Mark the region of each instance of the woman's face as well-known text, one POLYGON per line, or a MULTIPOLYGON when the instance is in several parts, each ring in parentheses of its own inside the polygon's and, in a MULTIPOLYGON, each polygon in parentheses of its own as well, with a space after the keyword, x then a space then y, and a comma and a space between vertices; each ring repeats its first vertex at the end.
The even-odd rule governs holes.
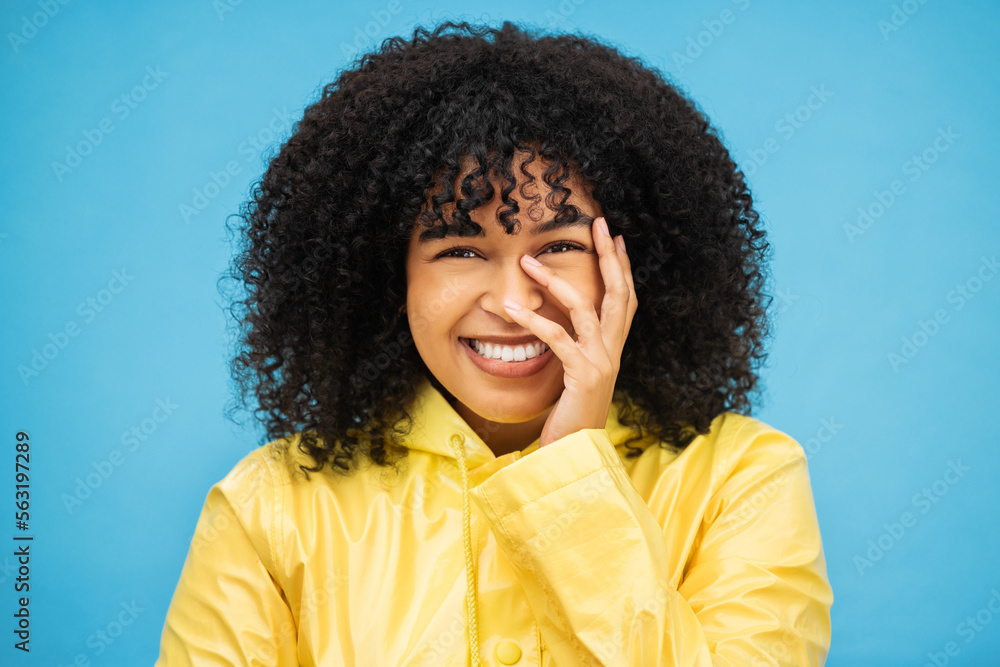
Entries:
MULTIPOLYGON (((567 308, 522 269, 519 257, 527 254, 558 273, 592 302, 599 316, 604 292, 592 231, 593 219, 602 215, 599 204, 587 194, 585 184, 575 175, 566 182, 572 193, 566 203, 577 207, 581 215, 575 224, 552 229, 546 227, 556 215, 543 204, 550 189, 541 178, 545 167, 537 159, 527 166, 536 179, 525 188, 528 199, 520 197, 520 182, 510 196, 519 202, 518 233, 506 235, 496 215, 501 203, 497 183, 495 199, 469 214, 483 229, 477 237, 418 238, 426 228, 419 224, 411 236, 406 257, 407 313, 414 342, 426 366, 442 386, 457 400, 456 410, 471 424, 473 416, 493 422, 508 423, 526 422, 547 412, 563 392, 563 366, 551 350, 506 313, 503 302, 510 299, 563 327, 575 339, 575 333, 567 308), (501 357, 487 360, 480 354, 487 352, 501 357)), ((515 157, 512 173, 520 173, 521 154, 515 157)), ((451 208, 444 208, 445 220, 450 219, 451 208)))

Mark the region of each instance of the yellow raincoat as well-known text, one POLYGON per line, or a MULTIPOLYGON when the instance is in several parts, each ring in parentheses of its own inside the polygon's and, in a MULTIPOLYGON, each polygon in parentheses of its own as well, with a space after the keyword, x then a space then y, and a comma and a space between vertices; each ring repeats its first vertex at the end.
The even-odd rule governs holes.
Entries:
POLYGON ((724 412, 679 455, 647 442, 639 458, 626 458, 622 443, 631 432, 618 421, 619 405, 613 403, 605 429, 584 429, 539 449, 537 440, 525 449, 497 457, 426 379, 413 406, 414 423, 402 474, 372 464, 345 477, 324 471, 303 478, 297 464, 312 461, 295 448, 295 437, 254 450, 210 490, 166 618, 157 667, 233 665, 327 666, 468 665, 476 653, 482 665, 576 665, 683 666, 823 665, 829 648, 831 595, 804 451, 792 438, 753 418, 724 412))

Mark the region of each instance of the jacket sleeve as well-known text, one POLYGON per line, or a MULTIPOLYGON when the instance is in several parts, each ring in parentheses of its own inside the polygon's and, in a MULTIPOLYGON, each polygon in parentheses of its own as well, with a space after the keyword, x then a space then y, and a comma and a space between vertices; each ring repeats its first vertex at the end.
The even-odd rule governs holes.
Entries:
POLYGON ((792 438, 774 430, 757 439, 725 474, 707 507, 692 555, 676 589, 670 585, 668 549, 680 547, 669 544, 659 523, 634 487, 604 429, 585 429, 554 442, 499 470, 470 491, 519 578, 539 626, 541 636, 556 665, 700 666, 823 665, 830 644, 829 609, 832 602, 804 454, 792 438))
POLYGON ((167 613, 156 667, 287 666, 297 665, 294 620, 280 588, 269 570, 269 565, 274 563, 268 532, 274 512, 274 489, 267 466, 254 453, 238 464, 227 477, 212 487, 203 506, 180 578, 167 613))

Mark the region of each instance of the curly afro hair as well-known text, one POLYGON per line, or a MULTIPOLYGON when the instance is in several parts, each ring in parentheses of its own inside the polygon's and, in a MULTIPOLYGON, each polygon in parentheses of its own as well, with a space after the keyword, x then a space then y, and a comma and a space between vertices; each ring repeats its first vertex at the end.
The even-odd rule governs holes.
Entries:
POLYGON ((321 98, 309 106, 240 211, 242 246, 227 275, 243 287, 230 309, 239 326, 239 348, 231 366, 242 406, 253 393, 270 441, 300 433, 299 448, 316 462, 302 470, 348 472, 363 459, 390 466, 405 455, 402 438, 413 423, 406 409, 428 371, 413 344, 403 307, 406 295, 405 254, 416 224, 443 223, 441 204, 452 206, 451 223, 478 231, 468 212, 490 201, 495 191, 484 175, 499 174, 502 225, 511 234, 518 205, 509 196, 516 184, 510 165, 517 150, 549 163, 544 179, 559 197, 545 203, 563 216, 578 215, 566 202, 569 169, 579 172, 603 210, 612 234, 623 234, 628 244, 639 306, 623 351, 615 394, 626 406, 620 420, 640 434, 628 444, 653 436, 665 447, 681 450, 722 411, 748 413, 759 388, 758 369, 765 356, 767 298, 763 293, 769 249, 744 178, 703 113, 660 74, 595 39, 572 35, 537 35, 507 21, 498 29, 447 21, 432 31, 417 27, 411 39, 389 38, 323 88, 321 98), (471 157, 478 168, 453 185, 471 157))

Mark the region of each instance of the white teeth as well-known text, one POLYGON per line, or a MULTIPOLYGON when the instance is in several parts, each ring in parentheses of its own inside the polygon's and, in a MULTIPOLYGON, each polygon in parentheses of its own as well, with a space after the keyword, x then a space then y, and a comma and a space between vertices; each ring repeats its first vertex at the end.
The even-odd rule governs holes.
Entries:
POLYGON ((518 362, 533 358, 542 354, 550 348, 542 342, 531 344, 512 346, 497 345, 489 343, 482 343, 474 339, 470 339, 473 348, 483 357, 487 359, 497 359, 507 362, 518 362))

